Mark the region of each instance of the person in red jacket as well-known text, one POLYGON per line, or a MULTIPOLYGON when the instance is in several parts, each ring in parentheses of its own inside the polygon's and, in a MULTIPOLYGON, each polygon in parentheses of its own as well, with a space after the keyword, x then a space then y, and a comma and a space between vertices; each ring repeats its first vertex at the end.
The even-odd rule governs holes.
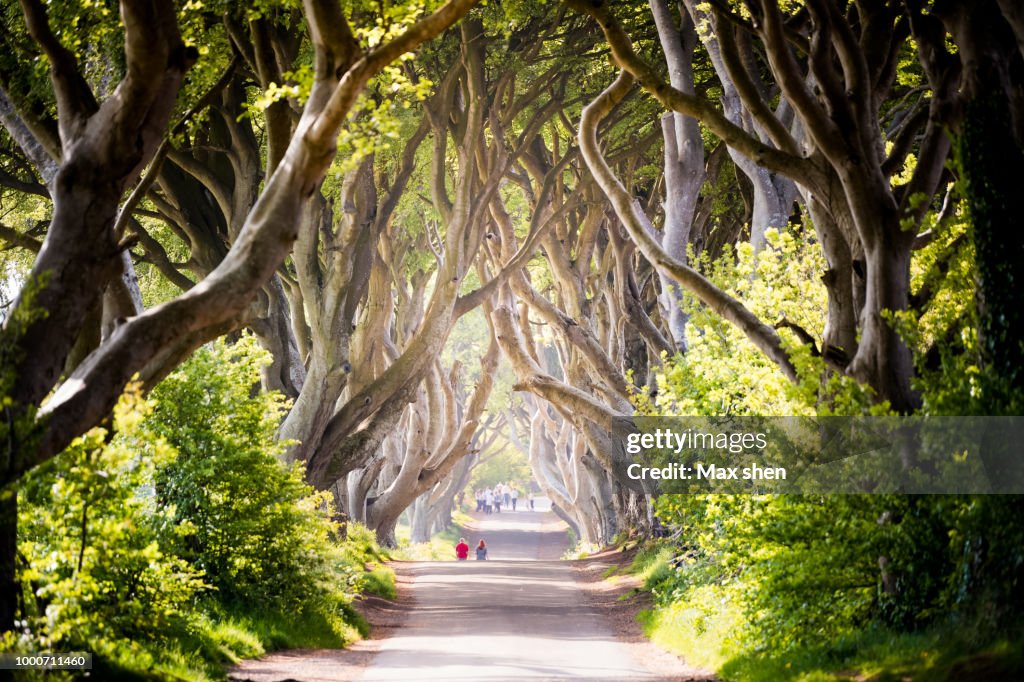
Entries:
POLYGON ((460 540, 455 549, 458 560, 467 560, 468 558, 469 546, 464 538, 460 538, 460 540))

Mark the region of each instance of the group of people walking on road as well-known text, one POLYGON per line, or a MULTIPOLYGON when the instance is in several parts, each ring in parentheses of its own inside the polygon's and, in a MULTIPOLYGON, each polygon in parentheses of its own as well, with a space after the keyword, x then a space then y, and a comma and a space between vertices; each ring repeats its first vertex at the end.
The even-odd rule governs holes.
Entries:
MULTIPOLYGON (((456 546, 456 554, 458 560, 467 560, 470 548, 465 539, 461 537, 459 542, 456 546)), ((475 551, 477 561, 478 560, 487 560, 487 547, 484 539, 480 539, 475 551)))
POLYGON ((499 482, 493 488, 479 489, 475 491, 476 511, 488 514, 495 512, 500 513, 502 505, 511 510, 516 511, 519 494, 518 490, 514 487, 499 482))
MULTIPOLYGON (((513 486, 498 482, 495 486, 475 490, 476 512, 481 512, 487 514, 500 513, 502 505, 512 511, 516 511, 519 498, 519 490, 513 486)), ((465 560, 469 559, 470 545, 461 537, 455 548, 457 560, 465 560)), ((486 560, 488 553, 487 545, 484 539, 480 539, 475 550, 476 560, 486 560)), ((534 499, 532 493, 529 497, 529 506, 532 511, 534 507, 534 499)))

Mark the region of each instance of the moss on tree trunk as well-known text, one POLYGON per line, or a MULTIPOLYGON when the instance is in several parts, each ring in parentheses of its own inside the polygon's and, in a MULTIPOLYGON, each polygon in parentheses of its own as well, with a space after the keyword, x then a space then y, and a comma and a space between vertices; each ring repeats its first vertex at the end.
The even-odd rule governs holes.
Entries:
POLYGON ((1010 105, 993 68, 977 74, 975 95, 966 103, 963 130, 957 141, 958 158, 964 181, 964 192, 971 219, 977 264, 979 331, 982 360, 994 377, 999 377, 1000 385, 986 401, 985 409, 1004 412, 1012 399, 1011 393, 1020 391, 1024 386, 1024 309, 1020 302, 1024 278, 1024 235, 1022 229, 1020 173, 1024 170, 1024 152, 1011 127, 1010 105))

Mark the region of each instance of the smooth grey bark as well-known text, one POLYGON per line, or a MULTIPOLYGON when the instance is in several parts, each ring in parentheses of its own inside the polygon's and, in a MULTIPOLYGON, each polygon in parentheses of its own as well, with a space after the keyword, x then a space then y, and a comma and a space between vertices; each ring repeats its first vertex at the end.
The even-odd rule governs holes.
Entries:
POLYGON ((479 455, 473 454, 461 459, 447 477, 435 485, 433 489, 425 492, 417 498, 412 507, 411 543, 427 542, 435 534, 444 530, 449 526, 456 496, 463 490, 468 482, 472 467, 479 455))
POLYGON ((59 149, 55 148, 55 142, 51 141, 49 150, 42 140, 28 125, 19 113, 5 90, 0 86, 0 121, 11 136, 34 166, 47 187, 51 188, 52 182, 58 170, 59 149))
MULTIPOLYGON (((386 64, 453 24, 473 5, 472 0, 452 0, 392 40, 358 56, 339 7, 326 0, 308 0, 306 10, 317 55, 314 87, 283 162, 274 172, 224 260, 204 281, 173 301, 135 317, 119 327, 52 396, 43 412, 45 429, 36 448, 20 448, 12 466, 4 469, 7 480, 58 452, 68 442, 108 414, 124 386, 137 370, 146 374, 152 359, 171 352, 176 357, 223 331, 248 305, 260 285, 269 279, 294 242, 302 202, 315 191, 334 154, 336 133, 365 83, 386 64)), ((124 185, 139 174, 145 160, 133 151, 138 137, 130 129, 102 130, 102 121, 140 121, 153 126, 143 137, 154 151, 165 121, 134 114, 141 102, 126 95, 136 92, 155 99, 168 113, 189 53, 181 48, 171 9, 163 8, 165 17, 131 17, 140 24, 167 33, 139 40, 130 35, 127 43, 146 55, 136 70, 130 63, 123 91, 126 97, 108 99, 91 120, 89 102, 76 99, 81 90, 72 68, 54 71, 62 111, 61 136, 66 141, 85 130, 89 143, 74 145, 74 154, 66 153, 56 180, 58 196, 66 192, 68 200, 55 200, 54 220, 46 240, 58 248, 44 248, 35 266, 35 273, 55 272, 33 296, 32 304, 48 309, 50 314, 17 335, 16 346, 33 346, 32 362, 21 371, 14 395, 19 406, 36 405, 55 383, 75 334, 68 332, 81 326, 83 295, 61 296, 64 287, 86 281, 108 281, 114 272, 111 262, 93 257, 95 252, 119 256, 109 232, 124 185), (119 185, 83 181, 114 158, 110 171, 122 178, 119 185), (170 74, 171 85, 143 71, 141 66, 170 74), (101 234, 101 242, 84 238, 91 229, 101 234), (117 144, 132 144, 132 153, 116 149, 117 144), (97 210, 82 211, 83 200, 97 210), (167 46, 164 52, 152 49, 159 44, 167 46), (78 220, 87 215, 89 225, 78 220)), ((71 59, 47 32, 38 34, 63 66, 71 59)), ((31 14, 37 31, 47 31, 41 10, 31 14)))
POLYGON ((556 450, 556 446, 547 435, 547 431, 550 418, 542 412, 546 407, 542 405, 535 408, 535 412, 531 421, 529 451, 529 461, 535 478, 546 496, 552 501, 553 509, 573 527, 575 533, 583 542, 594 543, 599 536, 596 514, 591 513, 584 503, 585 499, 577 485, 576 472, 567 480, 564 470, 559 464, 559 455, 556 450))
POLYGON ((367 509, 367 524, 375 530, 381 542, 393 542, 395 525, 400 515, 414 500, 432 489, 452 472, 462 459, 476 453, 475 442, 484 411, 494 385, 494 378, 499 358, 499 346, 492 330, 488 350, 481 359, 479 376, 475 387, 462 409, 457 406, 454 387, 458 380, 457 371, 443 378, 441 372, 435 369, 434 380, 427 380, 423 395, 425 400, 410 408, 411 416, 422 424, 419 428, 406 430, 406 444, 398 473, 388 486, 380 492, 367 509), (447 390, 442 384, 449 381, 447 390))
MULTIPOLYGON (((728 150, 730 157, 751 182, 754 191, 753 206, 749 240, 756 252, 763 248, 765 231, 770 228, 784 228, 788 223, 797 192, 795 183, 787 177, 758 164, 754 160, 730 146, 728 150)), ((731 26, 723 26, 721 21, 710 15, 693 0, 684 0, 686 9, 699 26, 698 34, 707 51, 723 90, 721 100, 722 110, 727 119, 767 144, 771 144, 767 132, 763 130, 745 108, 730 71, 723 58, 718 36, 729 30, 728 40, 734 40, 731 26)), ((792 119, 792 113, 784 97, 772 113, 784 126, 792 119)))
MULTIPOLYGON (((661 244, 667 254, 678 262, 686 263, 691 231, 705 177, 704 164, 704 145, 697 119, 681 113, 669 112, 662 116, 661 123, 664 153, 664 224, 661 244)), ((670 10, 667 0, 650 0, 650 6, 668 66, 669 81, 675 89, 691 95, 695 93, 693 69, 694 52, 698 42, 694 23, 686 11, 682 11, 678 25, 670 10)), ((659 272, 662 283, 662 305, 667 316, 668 328, 678 350, 683 353, 687 351, 686 332, 687 316, 681 308, 683 287, 664 272, 659 272)))
MULTIPOLYGON (((384 433, 374 434, 378 421, 396 418, 410 402, 418 386, 440 353, 458 316, 459 291, 483 240, 482 215, 489 200, 497 191, 504 172, 503 167, 487 167, 487 144, 483 134, 487 116, 483 63, 484 39, 479 21, 468 20, 461 25, 463 68, 455 72, 460 76, 450 81, 437 110, 427 109, 434 132, 431 177, 432 201, 446 228, 435 240, 437 267, 423 317, 405 348, 369 383, 349 392, 344 403, 332 417, 324 430, 321 441, 308 461, 307 478, 315 486, 328 485, 351 469, 363 465, 372 458, 384 433), (446 175, 449 134, 454 138, 458 163, 453 192, 448 192, 446 175)), ((382 516, 398 518, 390 510, 382 516)))
POLYGON ((625 97, 633 82, 633 77, 623 70, 616 81, 596 99, 584 108, 579 127, 580 146, 587 164, 618 216, 643 255, 662 272, 666 272, 717 313, 741 329, 756 346, 778 365, 784 374, 792 380, 796 381, 796 371, 777 333, 753 314, 739 301, 729 296, 691 267, 670 257, 654 237, 650 220, 636 201, 626 190, 606 162, 597 142, 597 126, 615 104, 625 97))

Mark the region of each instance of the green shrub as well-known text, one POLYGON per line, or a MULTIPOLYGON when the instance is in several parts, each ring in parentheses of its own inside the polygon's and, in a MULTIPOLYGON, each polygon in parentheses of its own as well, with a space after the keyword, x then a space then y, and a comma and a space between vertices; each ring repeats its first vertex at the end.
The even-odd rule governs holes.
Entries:
POLYGON ((77 440, 62 454, 22 479, 19 521, 19 578, 23 591, 23 612, 28 630, 38 643, 55 650, 75 650, 89 643, 118 638, 152 638, 179 625, 194 596, 206 588, 201 571, 161 547, 154 522, 164 520, 165 512, 154 507, 151 490, 155 467, 173 460, 174 452, 158 441, 149 441, 139 448, 133 447, 142 431, 142 420, 150 406, 132 393, 118 407, 113 426, 120 435, 112 440, 104 429, 95 429, 77 440))
POLYGON ((161 529, 162 539, 178 555, 204 572, 223 600, 287 609, 309 599, 309 595, 328 589, 334 563, 340 562, 329 539, 335 528, 326 516, 327 498, 306 485, 300 466, 283 467, 279 460, 288 445, 274 439, 285 405, 277 394, 253 393, 265 355, 248 335, 230 346, 220 341, 203 348, 152 392, 157 405, 149 422, 152 432, 175 448, 179 456, 158 469, 155 482, 158 505, 169 510, 161 529))
MULTIPOLYGON (((679 541, 667 551, 657 545, 642 552, 634 567, 654 595, 656 607, 644 620, 650 631, 695 662, 703 661, 735 679, 825 679, 818 674, 856 660, 861 670, 872 670, 855 650, 891 638, 905 658, 932 633, 941 633, 949 650, 981 651, 1020 626, 1024 584, 1024 497, 867 495, 803 496, 663 496, 656 502, 659 519, 674 528, 679 541), (950 631, 971 633, 953 643, 950 631)), ((659 373, 657 398, 635 397, 640 413, 698 415, 812 415, 885 413, 887 405, 874 403, 870 391, 838 372, 826 372, 822 360, 782 331, 801 380, 793 386, 731 325, 691 302, 688 354, 667 359, 659 373)), ((999 378, 988 377, 979 354, 973 296, 973 251, 956 246, 967 226, 953 219, 934 243, 914 255, 914 289, 930 283, 936 294, 927 310, 889 316, 916 355, 924 414, 1019 414, 1020 400, 999 389, 999 378), (936 275, 933 263, 949 256, 948 274, 936 275)), ((768 234, 769 248, 756 255, 744 244, 716 262, 696 262, 717 285, 741 298, 762 319, 786 318, 811 331, 824 328, 824 289, 814 274, 824 270, 819 249, 806 229, 768 234)))
MULTIPOLYGON (((117 408, 112 430, 95 429, 73 443, 65 452, 25 477, 20 488, 18 576, 22 590, 19 634, 0 641, 0 651, 85 650, 94 653, 94 677, 106 680, 221 680, 226 665, 282 647, 339 647, 367 632, 351 602, 362 588, 393 595, 395 580, 371 531, 351 523, 347 541, 339 542, 327 500, 304 483, 301 468, 280 463, 285 444, 273 440, 283 404, 278 397, 252 391, 266 355, 246 336, 232 346, 219 341, 202 349, 144 400, 130 390, 117 408)), ((48 672, 47 681, 70 678, 48 672)))

